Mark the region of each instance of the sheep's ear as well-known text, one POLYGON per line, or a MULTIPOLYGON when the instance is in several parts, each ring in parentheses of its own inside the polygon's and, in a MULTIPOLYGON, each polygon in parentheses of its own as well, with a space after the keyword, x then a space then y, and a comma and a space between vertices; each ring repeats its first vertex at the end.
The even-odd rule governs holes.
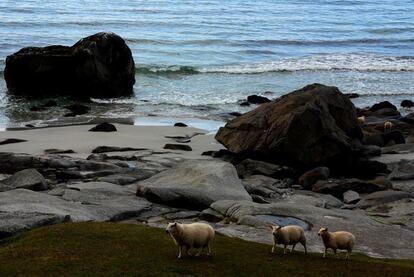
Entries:
POLYGON ((283 226, 277 226, 276 230, 280 230, 282 227, 283 226))
POLYGON ((177 222, 174 222, 173 225, 175 228, 177 226, 177 222))
POLYGON ((268 225, 268 226, 272 231, 274 227, 274 225, 268 225))
POLYGON ((328 231, 328 228, 323 229, 326 231, 328 231))

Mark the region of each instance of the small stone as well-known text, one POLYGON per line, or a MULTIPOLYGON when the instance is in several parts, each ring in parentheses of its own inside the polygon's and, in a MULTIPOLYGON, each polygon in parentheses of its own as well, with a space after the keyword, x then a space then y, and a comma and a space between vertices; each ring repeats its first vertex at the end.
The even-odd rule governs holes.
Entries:
POLYGON ((87 131, 94 132, 115 132, 117 131, 116 127, 113 124, 107 123, 106 122, 104 123, 99 124, 92 128, 87 131))
POLYGON ((0 141, 0 145, 10 144, 15 143, 26 142, 27 140, 12 138, 8 138, 10 139, 7 139, 0 141))
POLYGON ((162 148, 164 149, 175 150, 188 151, 192 151, 192 149, 189 145, 177 144, 167 144, 162 148))
POLYGON ((360 200, 360 196, 358 192, 351 190, 349 190, 344 193, 343 194, 343 199, 346 204, 352 204, 356 203, 360 200))
POLYGON ((184 123, 180 122, 176 123, 175 122, 174 127, 188 127, 188 125, 184 123))

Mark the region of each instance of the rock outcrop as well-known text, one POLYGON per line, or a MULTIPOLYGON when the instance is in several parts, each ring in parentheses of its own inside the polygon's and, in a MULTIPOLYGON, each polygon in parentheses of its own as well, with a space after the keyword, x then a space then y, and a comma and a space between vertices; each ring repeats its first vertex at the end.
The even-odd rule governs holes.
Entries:
POLYGON ((9 93, 16 95, 25 95, 39 97, 46 95, 62 95, 83 98, 89 97, 102 98, 128 96, 132 94, 135 81, 135 66, 131 51, 122 38, 116 34, 102 32, 82 39, 71 47, 58 45, 45 47, 26 47, 7 57, 4 75, 9 93))
POLYGON ((322 165, 337 166, 346 163, 352 164, 351 160, 355 158, 354 150, 359 146, 363 136, 361 129, 357 123, 357 114, 354 106, 350 100, 335 87, 330 87, 318 84, 313 84, 283 96, 275 101, 263 104, 254 110, 232 120, 218 131, 216 139, 233 153, 256 157, 274 162, 300 167, 310 168, 322 165))

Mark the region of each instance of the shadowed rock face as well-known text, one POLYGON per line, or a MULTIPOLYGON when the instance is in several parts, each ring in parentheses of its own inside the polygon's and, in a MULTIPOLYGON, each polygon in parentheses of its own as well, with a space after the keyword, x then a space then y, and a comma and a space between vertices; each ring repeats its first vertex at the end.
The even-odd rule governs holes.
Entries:
POLYGON ((359 147, 362 136, 362 132, 356 121, 357 115, 355 108, 348 98, 335 87, 330 87, 318 84, 313 84, 283 96, 275 101, 264 104, 254 110, 232 120, 226 126, 219 129, 215 138, 233 153, 250 155, 272 161, 306 168, 335 163, 342 163, 353 158, 353 150, 359 147))
POLYGON ((17 95, 25 95, 38 97, 49 94, 58 95, 66 95, 80 97, 94 97, 99 98, 127 96, 132 94, 135 81, 135 67, 131 52, 123 39, 114 33, 98 33, 81 40, 71 47, 64 46, 30 47, 24 48, 7 57, 4 76, 6 81, 9 93, 17 95))

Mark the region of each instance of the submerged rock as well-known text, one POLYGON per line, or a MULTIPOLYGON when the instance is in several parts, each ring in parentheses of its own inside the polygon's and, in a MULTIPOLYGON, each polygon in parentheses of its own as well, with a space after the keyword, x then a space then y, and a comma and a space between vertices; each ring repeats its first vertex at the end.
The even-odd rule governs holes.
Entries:
POLYGON ((102 98, 111 97, 128 96, 132 94, 135 81, 135 66, 131 51, 122 38, 114 33, 102 32, 82 39, 70 47, 57 45, 45 47, 26 47, 7 57, 5 70, 4 74, 9 93, 17 95, 27 95, 40 97, 46 95, 68 95, 82 98, 89 97, 102 98))
POLYGON ((242 154, 279 163, 308 168, 323 165, 336 166, 341 169, 344 164, 351 164, 355 154, 353 150, 361 144, 362 132, 356 120, 357 116, 355 108, 351 101, 335 87, 330 87, 318 84, 313 84, 283 96, 272 102, 264 104, 255 109, 232 120, 218 131, 216 139, 233 153, 242 154))
POLYGON ((272 101, 266 97, 255 95, 251 95, 247 97, 247 101, 252 104, 261 104, 266 103, 272 101))
POLYGON ((401 107, 408 108, 414 107, 414 102, 411 100, 403 100, 401 103, 401 107))

